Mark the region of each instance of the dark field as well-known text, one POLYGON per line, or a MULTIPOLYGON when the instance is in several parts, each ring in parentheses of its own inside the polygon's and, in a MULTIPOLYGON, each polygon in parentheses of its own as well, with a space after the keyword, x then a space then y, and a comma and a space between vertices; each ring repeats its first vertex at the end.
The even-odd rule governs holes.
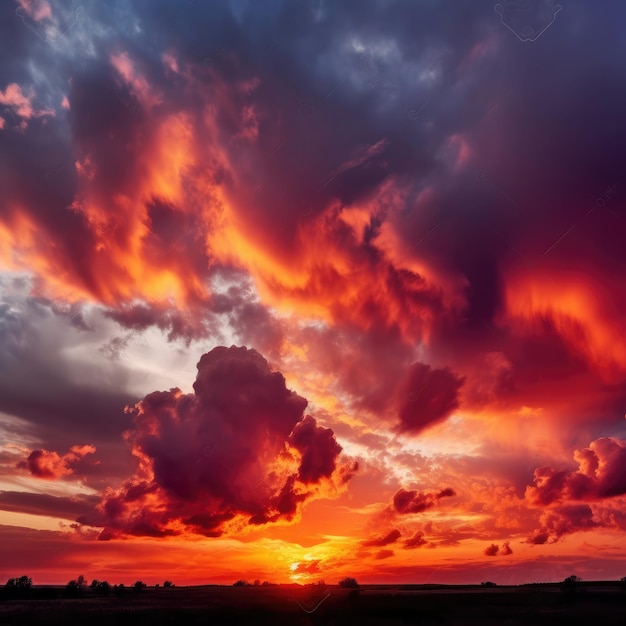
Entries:
POLYGON ((468 586, 443 587, 437 586, 363 586, 357 591, 332 586, 324 587, 311 586, 233 587, 208 586, 204 587, 148 588, 139 593, 127 590, 121 595, 96 596, 87 589, 79 599, 63 598, 63 588, 33 588, 29 598, 0 600, 0 626, 27 626, 34 624, 95 626, 140 625, 250 625, 267 624, 277 626, 296 624, 387 626, 407 624, 442 625, 552 625, 556 624, 605 626, 626 624, 626 590, 617 583, 583 583, 572 591, 564 591, 556 584, 487 588, 468 586))

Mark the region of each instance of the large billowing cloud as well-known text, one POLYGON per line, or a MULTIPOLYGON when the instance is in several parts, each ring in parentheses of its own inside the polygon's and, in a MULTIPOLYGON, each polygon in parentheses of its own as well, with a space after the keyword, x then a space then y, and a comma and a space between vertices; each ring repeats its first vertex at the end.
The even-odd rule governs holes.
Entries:
POLYGON ((126 433, 126 438, 139 462, 139 471, 120 488, 106 492, 97 515, 82 517, 81 522, 105 527, 101 537, 108 538, 120 533, 159 536, 190 532, 213 536, 221 534, 229 521, 232 528, 293 519, 305 501, 335 492, 347 482, 356 468, 353 463, 338 464, 340 449, 331 430, 318 425, 313 417, 303 415, 308 401, 286 387, 283 375, 273 370, 256 350, 233 346, 215 348, 200 358, 193 394, 184 394, 178 389, 151 393, 130 410, 134 427, 126 433))
POLYGON ((529 486, 526 491, 526 496, 533 505, 543 506, 562 501, 575 500, 592 501, 626 494, 626 441, 605 437, 594 441, 586 448, 576 451, 574 457, 579 465, 577 471, 557 470, 551 467, 543 467, 536 470, 534 476, 534 486, 529 486))
POLYGON ((578 470, 563 469, 559 470, 546 466, 536 469, 534 475, 534 485, 527 487, 525 497, 531 506, 541 508, 540 527, 533 531, 526 541, 533 544, 542 544, 556 541, 571 533, 599 528, 620 528, 621 497, 626 493, 626 447, 624 441, 614 438, 605 437, 594 441, 587 447, 576 451, 574 457, 578 464, 578 470))

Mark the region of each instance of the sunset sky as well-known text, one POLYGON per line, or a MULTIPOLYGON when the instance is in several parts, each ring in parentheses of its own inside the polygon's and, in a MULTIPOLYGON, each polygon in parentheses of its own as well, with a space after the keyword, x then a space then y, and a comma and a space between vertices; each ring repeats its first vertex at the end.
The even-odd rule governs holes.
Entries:
POLYGON ((588 580, 626 576, 626 88, 626 7, 618 0, 527 0, 243 0, 181 1, 6 0, 0 11, 0 580, 28 574, 35 584, 63 584, 80 574, 112 582, 231 583, 240 578, 306 583, 355 576, 361 583, 517 583, 561 580, 572 573, 588 580))

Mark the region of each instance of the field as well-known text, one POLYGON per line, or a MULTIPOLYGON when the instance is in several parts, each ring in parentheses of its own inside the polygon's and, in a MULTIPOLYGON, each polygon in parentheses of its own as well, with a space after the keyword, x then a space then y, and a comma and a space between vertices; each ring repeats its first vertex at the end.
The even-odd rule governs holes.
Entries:
POLYGON ((82 626, 139 625, 251 625, 266 624, 277 626, 296 624, 386 626, 409 624, 497 626, 531 624, 535 626, 560 624, 609 626, 626 624, 626 591, 617 583, 582 583, 574 591, 565 592, 556 584, 488 588, 472 586, 362 586, 358 591, 334 587, 305 586, 231 587, 215 586, 160 588, 148 588, 139 593, 129 589, 120 595, 97 596, 86 590, 80 598, 65 598, 62 588, 33 588, 29 598, 5 598, 0 601, 0 626, 13 626, 78 624, 82 626))

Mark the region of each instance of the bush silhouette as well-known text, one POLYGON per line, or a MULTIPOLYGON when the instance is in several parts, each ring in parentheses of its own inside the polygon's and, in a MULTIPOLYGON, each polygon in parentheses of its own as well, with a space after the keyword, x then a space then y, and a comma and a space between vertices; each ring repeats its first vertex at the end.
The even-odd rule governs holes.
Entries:
POLYGON ((484 587, 488 587, 492 588, 497 586, 496 583, 495 583, 491 581, 484 581, 486 582, 481 582, 481 586, 484 587))
POLYGON ((232 586, 239 587, 247 587, 252 585, 246 580, 242 579, 241 579, 232 584, 234 585, 232 586))
POLYGON ((346 577, 339 581, 339 586, 343 588, 359 589, 359 585, 356 579, 351 577, 346 577))
POLYGON ((165 582, 164 580, 163 587, 165 588, 169 588, 174 587, 174 583, 173 585, 172 581, 166 580, 165 582))

